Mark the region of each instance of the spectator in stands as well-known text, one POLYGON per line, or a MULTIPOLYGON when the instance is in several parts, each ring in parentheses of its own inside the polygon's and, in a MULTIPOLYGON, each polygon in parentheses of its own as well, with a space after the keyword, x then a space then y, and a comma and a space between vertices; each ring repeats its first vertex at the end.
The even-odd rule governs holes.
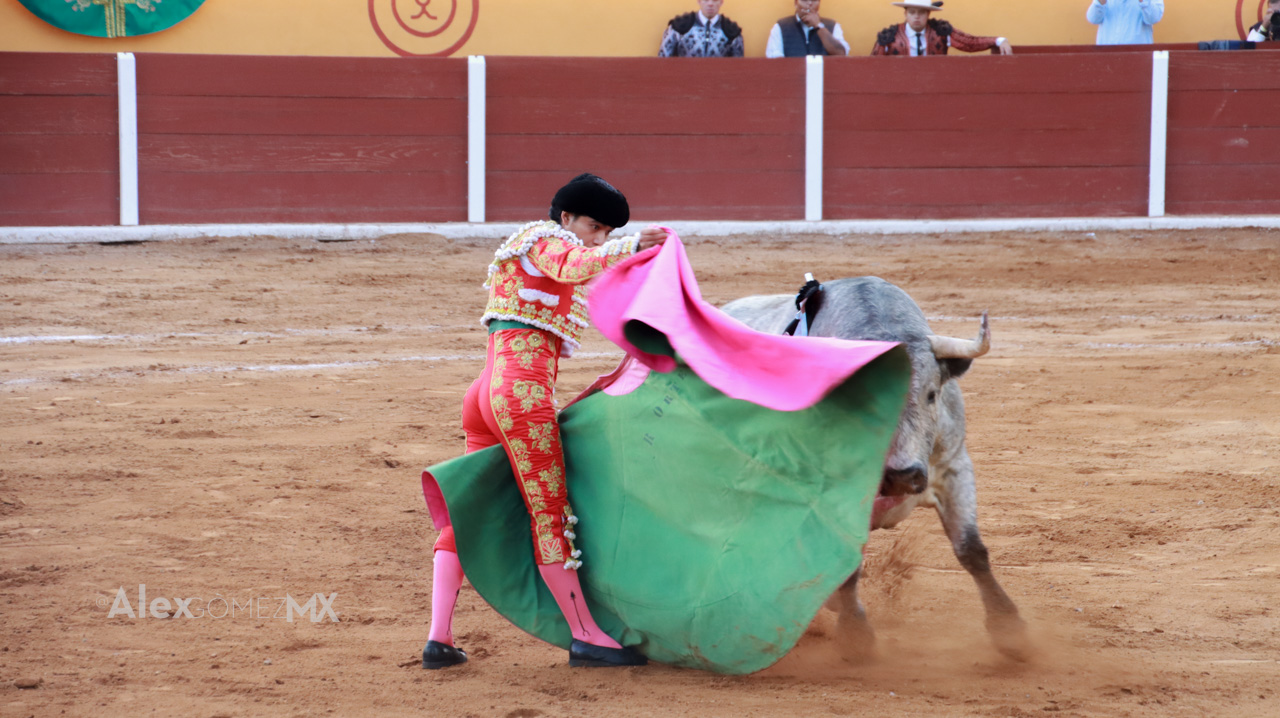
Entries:
POLYGON ((1086 13, 1086 17, 1089 22, 1099 26, 1096 44, 1101 45, 1128 44, 1149 44, 1153 42, 1153 27, 1163 16, 1164 0, 1093 0, 1086 13))
POLYGON ((724 0, 698 0, 699 11, 678 15, 670 21, 664 33, 659 52, 659 57, 742 57, 744 53, 744 43, 740 26, 719 13, 724 0))
POLYGON ((849 44, 845 41, 840 24, 828 18, 819 17, 820 0, 794 0, 796 15, 782 18, 772 28, 766 47, 766 58, 799 57, 809 55, 825 55, 846 56, 849 51, 849 44))
POLYGON ((1280 12, 1280 0, 1269 0, 1264 16, 1262 21, 1252 26, 1249 31, 1247 41, 1256 42, 1273 41, 1280 40, 1280 17, 1276 17, 1280 12))
POLYGON ((955 29, 948 22, 930 17, 931 13, 940 11, 944 2, 925 0, 904 0, 891 5, 904 8, 905 22, 887 27, 878 34, 871 55, 876 56, 909 56, 946 55, 951 48, 965 52, 977 52, 986 50, 1005 55, 1012 54, 1012 47, 1005 37, 983 37, 973 36, 955 29))

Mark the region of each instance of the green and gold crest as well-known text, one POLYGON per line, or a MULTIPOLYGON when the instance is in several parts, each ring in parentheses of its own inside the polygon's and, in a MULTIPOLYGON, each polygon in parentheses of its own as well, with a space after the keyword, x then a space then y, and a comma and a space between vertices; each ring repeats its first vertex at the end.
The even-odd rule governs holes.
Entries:
POLYGON ((188 17, 203 4, 204 0, 18 0, 30 11, 45 22, 66 31, 89 36, 110 38, 143 35, 165 30, 188 17))

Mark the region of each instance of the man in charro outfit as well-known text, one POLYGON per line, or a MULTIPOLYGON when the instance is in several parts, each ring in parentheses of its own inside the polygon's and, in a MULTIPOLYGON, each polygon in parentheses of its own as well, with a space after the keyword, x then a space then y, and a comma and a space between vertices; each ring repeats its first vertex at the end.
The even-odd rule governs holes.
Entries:
POLYGON ((698 0, 700 10, 676 16, 669 23, 664 33, 659 52, 659 57, 742 57, 744 53, 744 43, 740 25, 719 13, 724 0, 698 0))
POLYGON ((766 58, 801 57, 809 55, 822 55, 845 56, 849 51, 849 45, 845 39, 840 24, 832 19, 819 16, 821 0, 795 0, 796 15, 780 18, 772 28, 766 47, 766 58))
POLYGON ((946 55, 951 48, 965 52, 977 52, 989 50, 994 54, 1012 55, 1012 47, 1004 37, 983 37, 973 36, 955 29, 948 22, 930 17, 931 13, 940 11, 944 2, 925 0, 904 0, 891 4, 905 9, 905 22, 890 26, 879 32, 871 53, 874 56, 909 56, 946 55))
MULTIPOLYGON (((559 356, 571 356, 588 321, 585 283, 636 252, 663 242, 666 231, 650 227, 635 235, 609 240, 608 233, 629 222, 629 207, 624 195, 599 177, 583 173, 561 188, 551 201, 550 219, 525 225, 501 245, 488 269, 488 301, 482 321, 489 329, 486 366, 464 397, 463 420, 467 453, 499 444, 503 445, 531 518, 534 558, 540 574, 569 625, 573 638, 570 653, 570 666, 644 665, 646 658, 631 648, 623 648, 597 626, 584 600, 577 570, 583 563, 573 544, 578 519, 568 505, 564 462, 554 397, 559 356)), ((434 547, 432 613, 429 640, 423 651, 423 668, 438 669, 466 662, 466 653, 453 645, 452 614, 464 574, 456 550, 452 524, 443 529, 434 547)))

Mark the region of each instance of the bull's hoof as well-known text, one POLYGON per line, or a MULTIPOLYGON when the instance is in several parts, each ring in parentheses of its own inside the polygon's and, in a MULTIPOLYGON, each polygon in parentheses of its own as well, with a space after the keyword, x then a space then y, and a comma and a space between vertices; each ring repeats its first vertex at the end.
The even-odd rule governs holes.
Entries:
POLYGON ((1033 656, 1033 647, 1027 632, 1025 622, 1016 614, 989 615, 986 622, 986 626, 995 646, 1000 653, 1008 658, 1021 662, 1029 661, 1033 656))
POLYGON ((860 617, 848 617, 842 613, 836 623, 835 637, 839 654, 845 662, 853 664, 864 664, 872 661, 877 657, 876 638, 874 631, 866 620, 864 615, 860 617))
POLYGON ((838 648, 839 657, 847 664, 858 666, 874 663, 878 657, 878 653, 874 643, 854 643, 839 643, 838 648))

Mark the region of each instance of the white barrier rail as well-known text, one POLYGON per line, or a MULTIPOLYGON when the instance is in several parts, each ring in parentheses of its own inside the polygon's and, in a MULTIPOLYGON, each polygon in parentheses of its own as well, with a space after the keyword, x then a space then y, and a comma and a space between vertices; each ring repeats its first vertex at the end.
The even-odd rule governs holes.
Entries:
POLYGON ((824 61, 822 56, 809 56, 806 61, 805 190, 805 220, 810 221, 820 221, 823 217, 823 183, 824 95, 824 61))
POLYGON ((139 225, 139 204, 137 101, 136 62, 133 53, 117 53, 118 112, 120 203, 120 225, 130 226, 139 225))
POLYGON ((480 223, 485 221, 486 209, 486 105, 487 91, 486 64, 484 56, 469 56, 468 61, 468 222, 480 223))
POLYGON ((1154 51, 1153 57, 1151 105, 1150 155, 1148 217, 1162 217, 1165 213, 1166 157, 1167 145, 1167 119, 1169 68, 1169 51, 1154 51))
MULTIPOLYGON (((131 227, 139 225, 138 107, 135 56, 131 53, 117 53, 119 116, 120 226, 131 227)), ((805 221, 813 223, 823 220, 824 128, 824 59, 820 56, 806 57, 804 209, 805 221)), ((485 56, 468 57, 468 184, 467 217, 472 226, 484 222, 486 215, 486 110, 487 85, 485 56)), ((1169 51, 1154 51, 1152 73, 1148 216, 1157 219, 1165 215, 1169 73, 1169 51)), ((219 236, 258 234, 267 226, 276 235, 346 238, 382 236, 384 227, 420 226, 392 224, 347 225, 322 225, 326 230, 313 229, 319 225, 216 225, 219 236)), ((982 226, 971 221, 888 221, 840 222, 815 230, 821 233, 848 232, 889 233, 923 231, 987 231, 949 228, 982 226)), ((134 239, 91 239, 101 228, 22 227, 0 229, 0 242, 44 242, 139 241, 134 239)), ((1108 220, 1028 220, 1011 220, 1015 229, 1053 229, 1055 221, 1095 229, 1130 226, 1108 224, 1108 220)), ((154 232, 128 233, 124 236, 149 238, 189 236, 185 229, 156 227, 154 232)), ((1258 217, 1226 218, 1242 221, 1246 224, 1202 224, 1192 218, 1189 227, 1232 226, 1274 226, 1257 224, 1258 217)), ((708 223, 723 227, 791 226, 788 222, 737 223, 708 223)), ((426 227, 447 227, 450 233, 475 231, 462 224, 420 225, 426 227)), ((753 233, 755 229, 741 229, 730 233, 753 233)), ((700 223, 675 223, 691 227, 700 223)), ((792 228, 788 231, 816 231, 792 228)))
MULTIPOLYGON (((807 235, 849 238, 858 235, 969 233, 1014 231, 1029 232, 1076 232, 1250 228, 1280 229, 1280 215, 1242 216, 1196 216, 1045 218, 934 220, 720 221, 662 221, 684 237, 765 236, 807 235)), ((130 227, 0 227, 0 244, 42 244, 113 243, 228 237, 265 237, 327 241, 368 241, 401 234, 433 234, 448 239, 495 239, 517 230, 520 223, 494 223, 482 224, 456 223, 280 224, 149 225, 130 227)), ((618 232, 638 231, 647 221, 639 218, 618 232)))

